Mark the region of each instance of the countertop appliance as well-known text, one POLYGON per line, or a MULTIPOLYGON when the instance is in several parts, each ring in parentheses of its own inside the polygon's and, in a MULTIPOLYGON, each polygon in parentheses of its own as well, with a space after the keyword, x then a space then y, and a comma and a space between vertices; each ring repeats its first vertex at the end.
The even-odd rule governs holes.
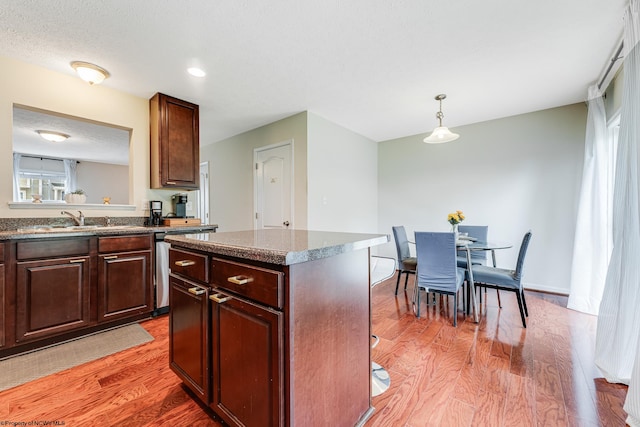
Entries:
POLYGON ((154 274, 155 302, 153 315, 155 316, 169 312, 169 250, 170 244, 164 241, 165 235, 172 235, 216 232, 218 225, 199 225, 197 226, 179 226, 173 227, 165 226, 155 227, 154 237, 155 247, 154 274))
POLYGON ((188 201, 188 197, 186 193, 177 193, 172 196, 173 210, 175 217, 180 218, 186 218, 186 206, 188 201))
POLYGON ((158 226, 162 225, 163 220, 162 217, 162 201, 150 201, 149 211, 150 211, 149 221, 149 225, 158 226))

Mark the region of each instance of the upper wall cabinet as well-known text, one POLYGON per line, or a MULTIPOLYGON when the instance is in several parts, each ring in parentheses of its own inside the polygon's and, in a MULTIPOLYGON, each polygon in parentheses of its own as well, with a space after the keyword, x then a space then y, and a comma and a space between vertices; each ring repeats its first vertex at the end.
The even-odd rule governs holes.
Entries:
POLYGON ((197 105, 162 94, 157 92, 150 100, 150 130, 151 148, 150 152, 151 188, 199 189, 199 109, 197 105))

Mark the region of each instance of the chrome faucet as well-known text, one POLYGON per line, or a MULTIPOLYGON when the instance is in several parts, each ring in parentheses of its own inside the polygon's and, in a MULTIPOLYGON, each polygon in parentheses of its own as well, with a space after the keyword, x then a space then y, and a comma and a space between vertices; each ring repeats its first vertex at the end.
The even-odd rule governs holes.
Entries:
POLYGON ((79 216, 77 217, 69 212, 67 211, 62 211, 61 214, 66 215, 67 215, 73 219, 76 225, 80 226, 84 226, 85 224, 84 222, 85 218, 82 212, 78 211, 79 212, 79 216))

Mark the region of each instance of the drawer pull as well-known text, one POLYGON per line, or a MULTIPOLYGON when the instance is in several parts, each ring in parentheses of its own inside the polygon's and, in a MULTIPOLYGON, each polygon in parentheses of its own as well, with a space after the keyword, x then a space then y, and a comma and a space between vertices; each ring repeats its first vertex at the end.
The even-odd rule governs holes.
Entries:
POLYGON ((69 261, 71 263, 83 263, 87 260, 85 259, 74 259, 69 261))
POLYGON ((233 298, 229 296, 225 296, 224 294, 218 293, 219 294, 214 294, 209 297, 209 299, 218 303, 219 304, 223 303, 233 298))
POLYGON ((166 181, 166 184, 169 185, 176 185, 176 182, 172 181, 166 181))
POLYGON ((180 267, 184 267, 191 266, 196 264, 196 262, 192 260, 179 260, 181 261, 176 261, 175 264, 176 265, 180 267))
POLYGON ((228 278, 227 281, 238 285, 243 285, 249 283, 253 281, 253 278, 251 277, 246 276, 242 275, 236 275, 238 276, 233 276, 228 278))
POLYGON ((206 291, 203 289, 195 287, 191 288, 189 288, 188 291, 190 293, 197 296, 204 294, 206 291))
POLYGON ((110 256, 106 256, 105 255, 104 260, 110 260, 117 259, 118 257, 117 255, 114 255, 110 256))

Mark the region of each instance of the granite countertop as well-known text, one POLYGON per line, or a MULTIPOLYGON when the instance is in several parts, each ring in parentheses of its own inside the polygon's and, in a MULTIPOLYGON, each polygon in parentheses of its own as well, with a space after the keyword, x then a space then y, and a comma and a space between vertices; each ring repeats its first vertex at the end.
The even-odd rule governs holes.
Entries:
POLYGON ((0 241, 9 240, 18 240, 38 238, 63 237, 86 236, 107 236, 137 234, 151 234, 159 232, 173 232, 178 231, 188 233, 197 232, 203 230, 213 231, 217 229, 218 225, 195 225, 168 227, 169 226, 148 226, 126 225, 98 226, 94 225, 58 227, 42 225, 40 226, 31 226, 15 229, 17 230, 0 231, 0 241))
POLYGON ((315 231, 283 229, 268 229, 231 232, 192 234, 166 236, 165 241, 174 245, 216 254, 281 265, 290 265, 329 257, 348 252, 383 244, 389 241, 389 235, 315 231))

